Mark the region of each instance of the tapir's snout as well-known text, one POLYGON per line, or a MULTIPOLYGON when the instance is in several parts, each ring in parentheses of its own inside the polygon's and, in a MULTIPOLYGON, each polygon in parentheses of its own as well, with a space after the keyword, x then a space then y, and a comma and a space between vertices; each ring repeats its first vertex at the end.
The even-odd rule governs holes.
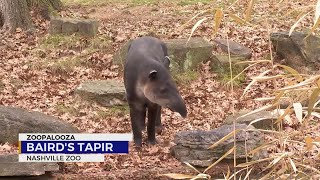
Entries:
POLYGON ((187 116, 187 109, 185 104, 183 100, 182 101, 182 97, 181 99, 177 101, 177 100, 172 103, 168 105, 168 108, 172 111, 177 112, 184 118, 188 117, 187 116))

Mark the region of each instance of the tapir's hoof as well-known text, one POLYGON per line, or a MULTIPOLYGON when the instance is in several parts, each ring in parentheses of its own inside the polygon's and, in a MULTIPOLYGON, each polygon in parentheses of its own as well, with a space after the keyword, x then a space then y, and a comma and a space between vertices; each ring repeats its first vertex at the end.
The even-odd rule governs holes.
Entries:
POLYGON ((140 152, 142 150, 142 146, 136 146, 135 144, 134 149, 138 152, 140 152))
POLYGON ((157 134, 161 134, 164 129, 164 128, 161 124, 160 126, 156 126, 155 129, 155 130, 157 134))
POLYGON ((138 139, 140 140, 134 140, 134 144, 136 149, 140 149, 142 146, 142 140, 138 139))
POLYGON ((148 140, 148 144, 150 145, 154 145, 157 144, 157 141, 154 139, 150 140, 148 140))

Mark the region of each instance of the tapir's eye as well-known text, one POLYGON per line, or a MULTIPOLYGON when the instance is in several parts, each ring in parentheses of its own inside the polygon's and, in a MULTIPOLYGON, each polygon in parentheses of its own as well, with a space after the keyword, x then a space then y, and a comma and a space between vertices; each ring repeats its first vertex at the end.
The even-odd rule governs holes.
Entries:
POLYGON ((156 77, 157 71, 155 70, 151 70, 149 74, 149 78, 152 79, 154 79, 156 77))

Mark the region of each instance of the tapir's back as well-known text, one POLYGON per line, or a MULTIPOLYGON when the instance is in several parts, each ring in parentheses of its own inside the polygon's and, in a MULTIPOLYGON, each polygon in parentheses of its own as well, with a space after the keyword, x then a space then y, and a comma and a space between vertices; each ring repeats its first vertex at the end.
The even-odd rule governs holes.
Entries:
POLYGON ((158 39, 153 37, 145 36, 146 37, 141 37, 134 40, 131 44, 128 50, 127 62, 126 63, 133 61, 136 63, 143 61, 143 63, 146 63, 146 61, 150 61, 155 60, 159 62, 163 62, 163 60, 167 54, 167 50, 164 44, 158 39))

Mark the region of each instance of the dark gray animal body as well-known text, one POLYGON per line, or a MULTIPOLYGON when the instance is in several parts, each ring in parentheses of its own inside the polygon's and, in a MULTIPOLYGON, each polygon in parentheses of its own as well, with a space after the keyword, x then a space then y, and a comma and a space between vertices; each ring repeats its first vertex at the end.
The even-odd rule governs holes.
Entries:
POLYGON ((155 134, 155 127, 161 127, 161 107, 169 108, 171 110, 178 113, 183 117, 187 117, 187 112, 185 104, 181 96, 178 91, 169 71, 169 60, 166 45, 158 39, 153 37, 140 37, 133 41, 129 47, 124 70, 124 80, 130 111, 131 122, 135 145, 141 148, 142 142, 142 131, 145 126, 146 112, 148 112, 148 120, 147 129, 148 141, 151 145, 156 143, 155 134))

